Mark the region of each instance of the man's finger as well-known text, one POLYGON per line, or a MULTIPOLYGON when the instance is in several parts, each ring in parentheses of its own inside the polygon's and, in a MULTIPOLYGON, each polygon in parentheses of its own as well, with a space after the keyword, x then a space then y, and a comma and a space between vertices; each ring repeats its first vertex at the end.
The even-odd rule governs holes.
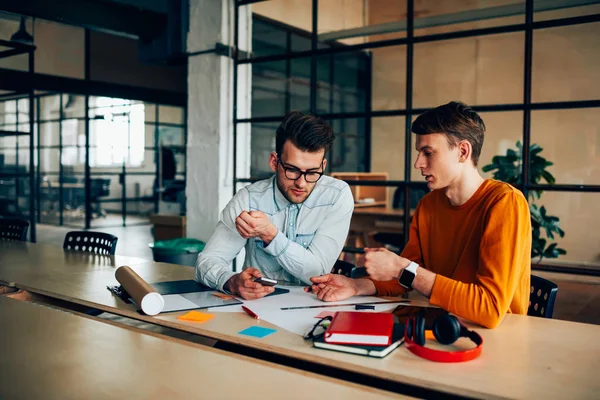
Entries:
POLYGON ((324 295, 323 300, 324 301, 336 301, 338 296, 334 290, 330 290, 324 295))
POLYGON ((249 215, 248 211, 244 211, 246 210, 242 211, 239 215, 238 218, 242 218, 240 217, 245 216, 249 215))
POLYGON ((314 284, 310 287, 312 288, 312 292, 316 295, 324 288, 320 286, 322 285, 314 285, 314 284))
POLYGON ((265 214, 264 213, 260 211, 254 210, 249 213, 250 216, 254 218, 261 218, 265 216, 265 214))
POLYGON ((251 300, 261 298, 267 295, 269 293, 259 292, 261 293, 247 292, 241 292, 241 297, 245 299, 246 300, 251 300))
POLYGON ((325 275, 315 276, 310 278, 311 282, 316 283, 323 283, 328 282, 331 276, 331 274, 327 274, 325 275))
POLYGON ((260 289, 264 286, 263 285, 250 279, 247 279, 243 281, 242 286, 246 288, 259 289, 260 289))
POLYGON ((262 298, 265 295, 272 293, 275 289, 272 287, 262 286, 259 288, 255 289, 251 288, 243 287, 240 288, 240 292, 243 293, 250 295, 263 295, 262 298))
POLYGON ((240 291, 252 293, 256 293, 267 292, 267 287, 260 285, 261 286, 257 288, 253 287, 241 286, 239 288, 240 291))
POLYGON ((317 296, 320 300, 324 300, 323 299, 326 294, 331 288, 328 286, 326 287, 321 289, 318 294, 317 296))
MULTIPOLYGON (((237 219, 235 222, 235 230, 236 228, 240 235, 244 235, 250 232, 245 228, 244 227, 237 219)), ((239 221, 241 221, 240 219, 239 221)))
POLYGON ((253 232, 254 229, 242 218, 240 217, 239 216, 236 220, 236 227, 242 228, 244 230, 249 233, 253 232))
POLYGON ((240 292, 251 293, 256 294, 266 292, 264 293, 269 293, 265 291, 265 287, 255 288, 244 287, 240 287, 240 292))
POLYGON ((326 287, 326 288, 320 291, 318 297, 321 300, 326 301, 324 300, 327 295, 332 289, 331 287, 326 287))
POLYGON ((249 213, 244 213, 246 214, 240 214, 239 218, 251 226, 252 225, 254 224, 255 220, 249 213))
POLYGON ((247 231, 240 227, 236 225, 236 228, 239 234, 245 239, 249 239, 252 237, 247 231))
POLYGON ((249 276, 256 278, 260 278, 263 277, 262 273, 257 269, 253 267, 249 267, 244 270, 249 276))

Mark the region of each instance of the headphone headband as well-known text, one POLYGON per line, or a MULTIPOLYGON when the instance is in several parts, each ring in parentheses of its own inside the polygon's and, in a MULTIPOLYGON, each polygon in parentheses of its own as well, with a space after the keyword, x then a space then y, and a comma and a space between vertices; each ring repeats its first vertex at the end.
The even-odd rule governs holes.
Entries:
MULTIPOLYGON (((407 349, 416 355, 431 361, 448 363, 455 362, 463 362, 472 360, 478 357, 481 353, 483 343, 483 339, 477 332, 469 330, 465 327, 466 333, 465 337, 467 337, 477 345, 475 348, 466 350, 452 351, 446 351, 434 349, 419 345, 413 339, 409 333, 409 324, 415 324, 415 317, 406 322, 404 339, 404 343, 407 349)), ((415 330, 413 327, 412 331, 414 335, 415 330)))

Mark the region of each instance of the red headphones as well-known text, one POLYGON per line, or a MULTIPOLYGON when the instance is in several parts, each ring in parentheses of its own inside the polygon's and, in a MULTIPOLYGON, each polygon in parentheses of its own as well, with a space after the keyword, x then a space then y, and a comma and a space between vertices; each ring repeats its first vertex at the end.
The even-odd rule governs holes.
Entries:
POLYGON ((483 342, 482 337, 477 333, 468 329, 454 316, 446 314, 437 317, 433 322, 432 329, 434 335, 437 341, 442 344, 452 344, 460 337, 467 337, 477 345, 475 348, 466 350, 456 351, 445 351, 424 347, 425 343, 425 318, 422 316, 416 316, 406 321, 405 328, 404 343, 407 349, 416 355, 429 360, 439 362, 462 362, 472 360, 478 357, 481 353, 483 342))

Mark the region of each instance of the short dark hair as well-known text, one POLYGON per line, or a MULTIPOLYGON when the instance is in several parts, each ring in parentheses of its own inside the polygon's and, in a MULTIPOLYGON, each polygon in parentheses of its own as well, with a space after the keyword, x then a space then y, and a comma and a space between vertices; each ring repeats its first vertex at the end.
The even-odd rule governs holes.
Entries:
POLYGON ((421 135, 440 133, 445 135, 451 147, 456 146, 459 141, 466 140, 472 145, 472 160, 474 165, 477 166, 484 140, 484 135, 486 128, 484 123, 480 116, 463 102, 453 101, 444 105, 437 107, 422 114, 412 123, 412 132, 421 135))
POLYGON ((329 123, 318 117, 298 111, 291 111, 286 114, 276 132, 276 150, 277 154, 281 154, 285 142, 289 140, 302 151, 315 152, 322 150, 328 151, 335 138, 333 130, 329 123))

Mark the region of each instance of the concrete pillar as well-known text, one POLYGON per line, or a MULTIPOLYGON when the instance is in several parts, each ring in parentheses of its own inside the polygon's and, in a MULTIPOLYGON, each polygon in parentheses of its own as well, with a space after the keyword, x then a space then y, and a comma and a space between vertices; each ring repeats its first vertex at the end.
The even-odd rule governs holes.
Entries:
MULTIPOLYGON (((233 193, 232 179, 233 155, 233 59, 210 52, 205 54, 191 55, 188 60, 188 120, 186 205, 187 213, 187 237, 208 241, 213 232, 220 212, 231 198, 233 193)), ((217 43, 233 45, 233 31, 234 17, 233 0, 190 0, 189 27, 187 42, 188 53, 199 52, 214 49, 217 43)), ((243 133, 237 142, 242 144, 242 157, 238 157, 238 176, 247 176, 249 169, 249 147, 244 145, 249 139, 249 132, 247 139, 243 133)))

